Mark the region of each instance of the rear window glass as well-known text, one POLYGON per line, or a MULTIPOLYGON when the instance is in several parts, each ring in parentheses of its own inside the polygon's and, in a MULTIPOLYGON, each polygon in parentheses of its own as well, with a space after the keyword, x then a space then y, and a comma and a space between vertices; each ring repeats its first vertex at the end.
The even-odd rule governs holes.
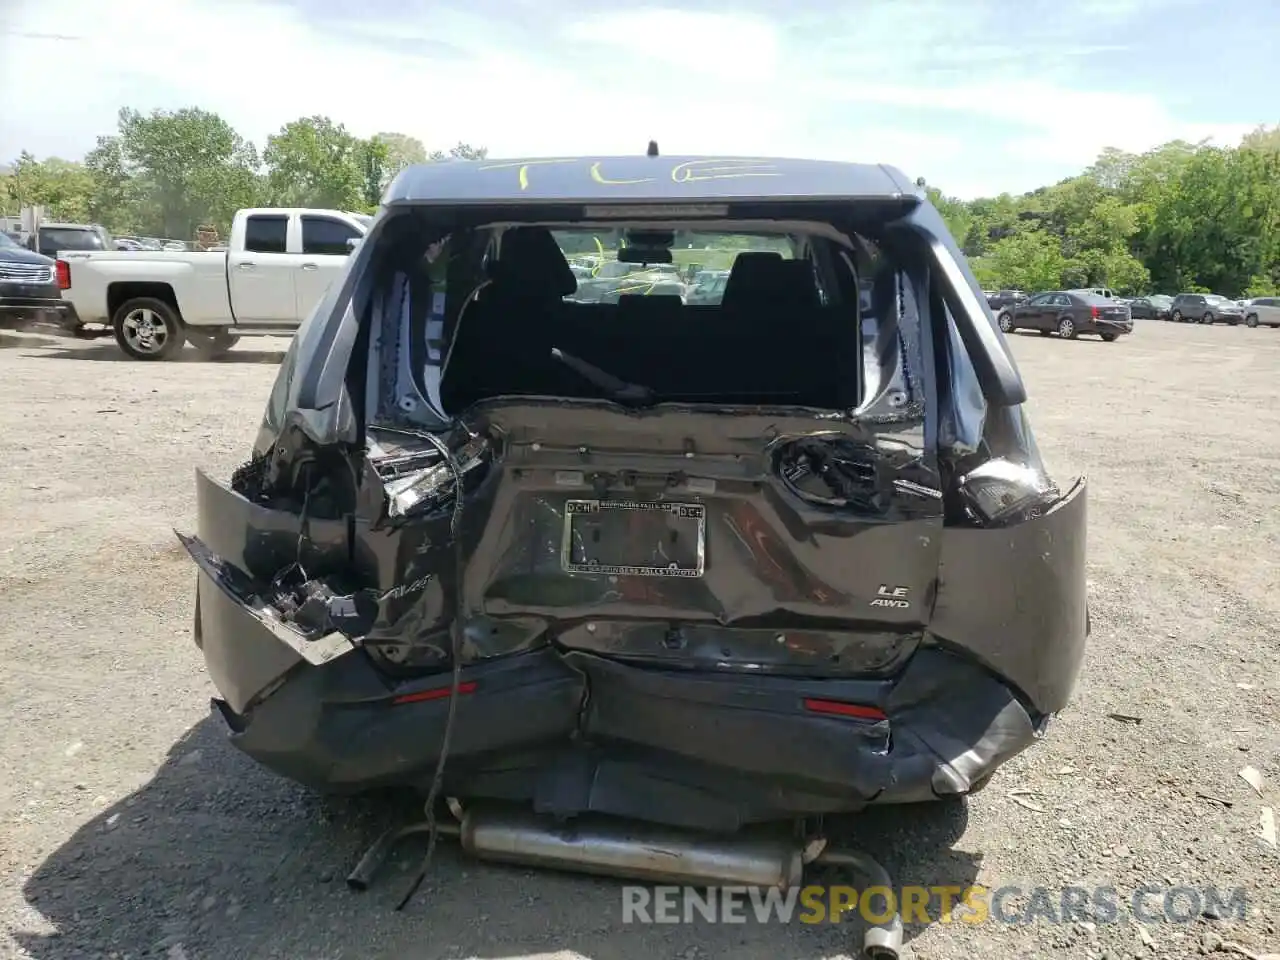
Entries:
POLYGON ((784 237, 746 234, 688 233, 679 235, 671 250, 672 263, 642 264, 618 261, 618 250, 625 240, 619 235, 570 230, 554 231, 561 249, 578 279, 578 290, 567 299, 579 302, 615 302, 620 296, 641 295, 679 296, 686 299, 692 291, 698 304, 717 305, 723 295, 729 274, 739 255, 746 252, 772 253, 789 260, 795 256, 791 241, 784 237))

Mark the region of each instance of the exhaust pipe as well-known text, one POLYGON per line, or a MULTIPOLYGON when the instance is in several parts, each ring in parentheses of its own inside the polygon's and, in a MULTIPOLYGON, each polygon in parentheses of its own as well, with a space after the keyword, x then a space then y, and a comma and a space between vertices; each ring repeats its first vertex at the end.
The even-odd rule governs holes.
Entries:
MULTIPOLYGON (((436 824, 440 835, 457 836, 463 851, 483 861, 637 880, 650 883, 775 888, 785 891, 802 883, 805 864, 811 862, 852 869, 874 886, 893 887, 887 872, 874 860, 858 852, 825 849, 825 843, 784 838, 700 835, 654 824, 599 818, 581 818, 557 823, 522 810, 479 807, 453 811, 461 822, 436 824)), ((373 874, 401 838, 428 831, 425 822, 386 832, 369 850, 347 879, 352 889, 367 890, 373 874)), ((870 960, 898 960, 904 932, 896 912, 888 922, 870 926, 864 938, 863 955, 870 960)))
POLYGON ((787 839, 699 836, 653 824, 591 818, 556 824, 529 813, 472 809, 466 811, 461 822, 460 841, 464 850, 479 859, 510 864, 539 867, 658 883, 775 887, 784 890, 801 882, 804 866, 801 848, 787 839))

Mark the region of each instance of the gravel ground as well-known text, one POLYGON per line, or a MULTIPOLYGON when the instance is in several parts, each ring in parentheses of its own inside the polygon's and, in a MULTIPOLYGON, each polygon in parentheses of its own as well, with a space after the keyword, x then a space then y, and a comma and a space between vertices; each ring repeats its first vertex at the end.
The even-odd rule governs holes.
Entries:
MULTIPOLYGON (((623 925, 617 884, 464 862, 444 843, 429 882, 405 913, 391 911, 418 856, 409 851, 367 895, 356 896, 340 881, 366 844, 402 807, 402 800, 324 801, 267 774, 229 747, 206 711, 211 689, 190 639, 193 570, 170 531, 193 524, 193 466, 226 476, 250 443, 283 343, 237 348, 223 363, 122 363, 114 346, 0 333, 0 598, 0 932, 0 956, 57 960, 74 957, 257 958, 521 958, 807 960, 844 956, 858 942, 850 925, 623 925)), ((1219 949, 1280 950, 1277 850, 1259 839, 1262 805, 1280 806, 1280 670, 1276 669, 1280 604, 1280 403, 1280 331, 1142 323, 1134 336, 1113 344, 1016 335, 1015 349, 1030 388, 1037 436, 1059 481, 1084 471, 1091 479, 1090 584, 1094 631, 1084 679, 1048 740, 1012 763, 969 804, 875 812, 849 825, 905 885, 1115 886, 1123 902, 1115 921, 909 925, 907 957, 1182 957, 1219 949), (1141 885, 1244 887, 1249 901, 1247 919, 1201 917, 1139 926, 1123 904, 1141 885), (1264 777, 1261 799, 1237 773, 1248 764, 1264 777)))

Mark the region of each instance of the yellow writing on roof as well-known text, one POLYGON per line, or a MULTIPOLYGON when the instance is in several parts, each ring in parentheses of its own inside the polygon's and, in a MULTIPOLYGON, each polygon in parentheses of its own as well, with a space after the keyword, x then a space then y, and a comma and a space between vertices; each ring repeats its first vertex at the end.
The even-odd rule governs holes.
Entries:
MULTIPOLYGON (((668 172, 671 181, 678 184, 704 181, 781 176, 775 165, 768 160, 731 158, 727 159, 703 159, 682 162, 671 167, 668 172)), ((621 179, 611 177, 605 172, 605 161, 575 158, 549 158, 508 161, 482 165, 480 170, 516 170, 520 191, 528 190, 530 182, 530 168, 536 166, 578 164, 585 165, 592 180, 600 185, 632 185, 655 181, 661 176, 621 179)))
POLYGON ((601 171, 602 164, 600 162, 592 163, 591 170, 591 176, 595 182, 608 185, 615 184, 633 184, 647 182, 652 182, 653 178, 627 179, 618 180, 606 178, 601 171))
POLYGON ((679 164, 671 170, 671 179, 677 183, 725 179, 733 179, 780 176, 775 164, 766 160, 744 159, 703 159, 679 164))
POLYGON ((529 185, 528 171, 530 166, 573 163, 577 162, 576 158, 563 158, 557 159, 520 160, 482 166, 480 170, 495 170, 518 169, 518 180, 521 190, 526 190, 529 185))

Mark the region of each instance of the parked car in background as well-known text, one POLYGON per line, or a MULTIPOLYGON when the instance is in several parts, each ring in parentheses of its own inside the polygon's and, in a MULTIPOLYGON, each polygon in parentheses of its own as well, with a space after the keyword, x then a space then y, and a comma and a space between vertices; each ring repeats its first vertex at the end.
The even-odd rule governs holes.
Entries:
POLYGON ((1115 299, 1115 294, 1110 288, 1102 287, 1096 287, 1094 288, 1074 288, 1065 292, 1076 294, 1090 294, 1105 299, 1110 300, 1115 299))
POLYGON ((1260 325, 1274 327, 1280 327, 1280 297, 1260 297, 1248 301, 1244 309, 1246 326, 1255 327, 1260 325))
POLYGON ((9 234, 0 232, 0 328, 12 328, 31 321, 46 320, 57 320, 65 309, 56 276, 56 267, 53 259, 26 248, 12 239, 9 234))
POLYGON ((1170 318, 1175 322, 1210 323, 1221 321, 1234 325, 1244 322, 1245 317, 1244 310, 1238 303, 1223 296, 1212 294, 1184 293, 1176 296, 1170 308, 1170 318))
POLYGON ((612 287, 595 298, 594 302, 605 303, 618 303, 621 296, 657 296, 676 297, 683 300, 686 292, 686 286, 677 279, 662 271, 645 271, 616 280, 612 287))
POLYGON ((1172 303, 1174 298, 1164 295, 1150 295, 1145 297, 1132 298, 1127 301, 1130 311, 1131 317, 1135 319, 1153 319, 1168 320, 1172 303))
POLYGON ((1038 294, 1015 306, 1004 308, 998 315, 999 328, 1006 333, 1019 329, 1033 329, 1046 336, 1054 332, 1067 339, 1073 339, 1082 334, 1097 335, 1109 342, 1133 331, 1133 323, 1128 307, 1112 299, 1081 291, 1050 291, 1038 294))
POLYGON ((723 296, 730 270, 705 270, 697 274, 685 295, 685 303, 689 305, 700 305, 718 304, 723 296))
POLYGON ((59 259, 63 298, 70 304, 67 325, 109 323, 122 350, 133 359, 150 360, 174 357, 187 340, 208 356, 225 352, 242 336, 290 336, 324 297, 332 280, 342 272, 353 245, 363 237, 367 227, 353 215, 331 210, 265 208, 238 211, 234 217, 228 252, 106 251, 67 252, 59 259))
POLYGON ((1010 308, 1026 300, 1028 294, 1019 290, 1000 290, 988 296, 987 300, 989 308, 996 313, 1006 308, 1010 308))
POLYGON ((47 257, 56 258, 60 251, 110 251, 115 249, 114 240, 106 229, 98 225, 65 223, 42 223, 28 241, 35 251, 47 257))

